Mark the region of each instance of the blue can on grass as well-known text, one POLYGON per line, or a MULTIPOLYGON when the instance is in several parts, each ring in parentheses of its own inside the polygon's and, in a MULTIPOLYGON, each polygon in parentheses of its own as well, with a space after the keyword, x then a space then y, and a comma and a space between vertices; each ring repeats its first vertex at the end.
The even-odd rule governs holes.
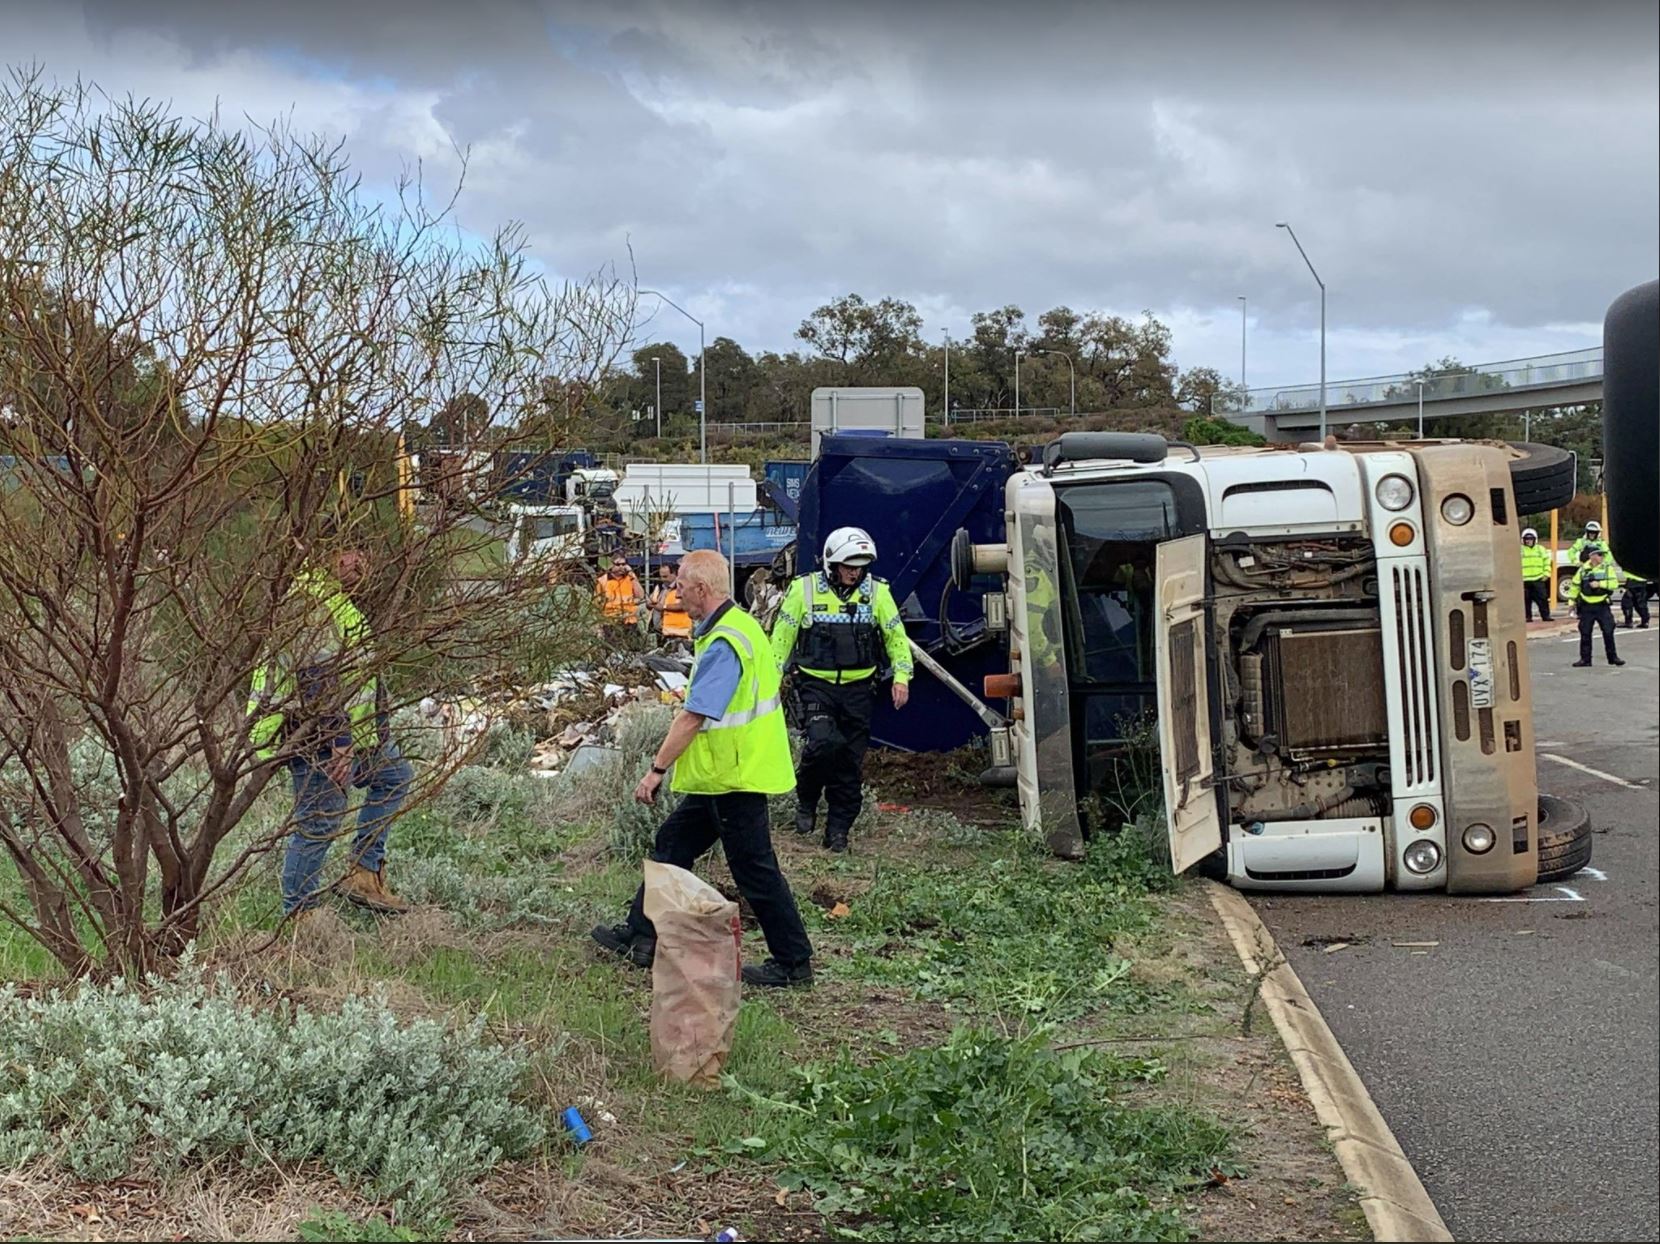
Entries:
POLYGON ((564 1125, 569 1133, 574 1144, 581 1146, 592 1140, 592 1133, 577 1108, 569 1107, 564 1110, 562 1116, 564 1125))

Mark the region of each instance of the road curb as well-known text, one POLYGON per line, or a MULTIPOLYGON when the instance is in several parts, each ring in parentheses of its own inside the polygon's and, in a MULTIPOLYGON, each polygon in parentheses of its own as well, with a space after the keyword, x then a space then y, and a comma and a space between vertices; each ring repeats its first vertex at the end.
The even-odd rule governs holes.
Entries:
POLYGON ((1209 897, 1250 977, 1263 976, 1259 996, 1273 1020, 1349 1183, 1359 1190, 1359 1201, 1374 1239, 1381 1241, 1452 1241, 1452 1237, 1413 1168, 1319 1010, 1257 914, 1238 892, 1214 882, 1206 882, 1209 897), (1264 962, 1270 969, 1262 976, 1264 962))

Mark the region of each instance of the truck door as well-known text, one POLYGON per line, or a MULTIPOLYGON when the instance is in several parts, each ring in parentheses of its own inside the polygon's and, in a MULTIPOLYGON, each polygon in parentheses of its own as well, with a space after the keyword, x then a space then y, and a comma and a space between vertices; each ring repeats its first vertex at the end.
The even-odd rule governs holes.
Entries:
POLYGON ((1158 544, 1156 552, 1155 629, 1158 734, 1162 763, 1167 825, 1173 870, 1179 874, 1219 848, 1222 842, 1220 816, 1214 792, 1205 610, 1207 536, 1200 534, 1158 544))

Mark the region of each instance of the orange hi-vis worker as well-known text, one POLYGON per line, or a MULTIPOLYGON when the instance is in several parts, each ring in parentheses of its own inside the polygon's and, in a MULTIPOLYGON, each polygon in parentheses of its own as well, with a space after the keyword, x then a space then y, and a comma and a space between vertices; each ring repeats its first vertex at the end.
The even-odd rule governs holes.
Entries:
POLYGON ((692 632, 691 616, 686 612, 675 585, 671 581, 659 584, 655 591, 652 606, 653 610, 659 614, 662 635, 666 638, 690 639, 692 632))
POLYGON ((614 558, 607 574, 599 579, 597 594, 601 602, 604 618, 607 622, 631 624, 638 621, 640 607, 645 598, 642 585, 624 558, 614 558))

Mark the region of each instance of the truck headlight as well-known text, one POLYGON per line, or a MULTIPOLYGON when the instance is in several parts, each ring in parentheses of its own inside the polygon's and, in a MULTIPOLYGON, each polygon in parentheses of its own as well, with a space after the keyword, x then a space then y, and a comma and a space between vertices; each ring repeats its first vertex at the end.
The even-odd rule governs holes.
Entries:
POLYGON ((1430 841, 1420 840, 1411 844, 1403 853, 1403 861, 1407 869, 1416 874, 1421 875, 1431 873, 1440 865, 1441 853, 1439 846, 1430 841))
POLYGON ((1469 498, 1461 494, 1451 494, 1444 499, 1440 507, 1442 516, 1450 525, 1461 526, 1470 522, 1474 514, 1474 506, 1469 498))
POLYGON ((1462 835, 1463 845, 1472 854, 1479 855, 1491 850, 1495 843, 1495 833, 1489 825, 1476 823, 1467 827, 1462 835))
POLYGON ((1412 502, 1415 496, 1413 485, 1405 476, 1390 473, 1379 480, 1375 487, 1375 495, 1378 502, 1382 507, 1390 511, 1400 511, 1406 509, 1412 502))

